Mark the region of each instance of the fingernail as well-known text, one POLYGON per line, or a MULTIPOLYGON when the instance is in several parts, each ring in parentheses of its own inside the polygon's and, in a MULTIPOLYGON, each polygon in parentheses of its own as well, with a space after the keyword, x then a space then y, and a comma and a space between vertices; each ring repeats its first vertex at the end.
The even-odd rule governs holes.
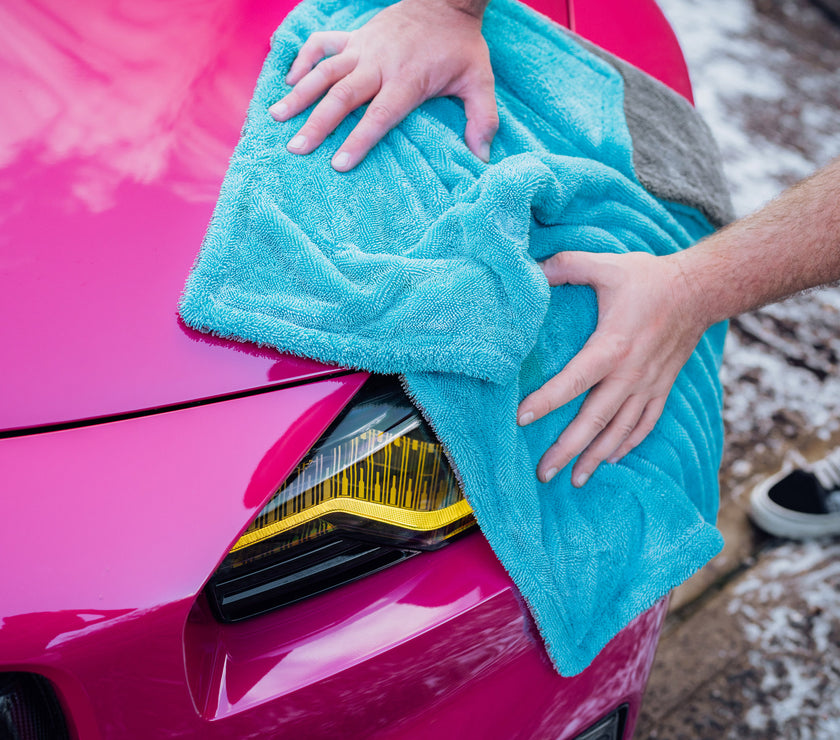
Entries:
POLYGON ((350 155, 345 152, 340 152, 332 159, 332 165, 335 170, 343 171, 349 167, 350 159, 350 155))
POLYGON ((558 472, 558 468, 552 467, 544 473, 542 479, 544 483, 548 483, 558 472))
POLYGON ((617 456, 611 456, 606 459, 606 461, 610 464, 615 464, 621 459, 620 456, 615 455, 617 456))
POLYGON ((485 141, 486 142, 482 142, 479 148, 479 156, 485 163, 489 163, 490 157, 490 150, 491 148, 490 143, 485 141))
POLYGON ((306 144, 307 140, 306 136, 299 134, 288 143, 287 148, 289 150, 300 150, 304 148, 306 144))
POLYGON ((578 488, 584 486, 590 477, 588 473, 581 473, 574 476, 573 481, 573 485, 578 488))
POLYGON ((531 412, 526 412, 519 416, 517 422, 519 426, 524 426, 530 423, 534 420, 534 414, 531 412))
POLYGON ((282 102, 277 102, 269 108, 269 113, 277 120, 283 120, 287 117, 288 111, 288 107, 286 103, 282 102))

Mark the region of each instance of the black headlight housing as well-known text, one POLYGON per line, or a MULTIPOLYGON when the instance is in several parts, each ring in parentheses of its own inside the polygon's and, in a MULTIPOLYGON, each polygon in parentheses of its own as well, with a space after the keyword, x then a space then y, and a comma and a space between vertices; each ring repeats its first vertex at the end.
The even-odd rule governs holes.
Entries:
POLYGON ((273 496, 231 550, 209 582, 205 592, 215 615, 223 622, 232 622, 254 616, 360 578, 425 550, 435 550, 475 526, 475 519, 443 450, 429 426, 407 396, 395 376, 373 376, 273 496))

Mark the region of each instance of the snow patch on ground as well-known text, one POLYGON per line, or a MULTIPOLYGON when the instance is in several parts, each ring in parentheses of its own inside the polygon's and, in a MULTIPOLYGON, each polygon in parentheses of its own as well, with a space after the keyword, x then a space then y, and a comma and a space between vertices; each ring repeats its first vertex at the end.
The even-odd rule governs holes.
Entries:
MULTIPOLYGON (((763 559, 755 569, 734 588, 729 611, 739 616, 745 637, 757 648, 748 652, 747 657, 760 679, 754 686, 744 688, 751 705, 744 718, 751 737, 813 738, 817 740, 836 740, 840 735, 840 693, 836 688, 840 679, 840 636, 836 616, 840 611, 840 542, 813 541, 805 543, 790 543, 779 547, 763 559)), ((729 734, 729 738, 745 738, 744 727, 736 727, 729 734)))

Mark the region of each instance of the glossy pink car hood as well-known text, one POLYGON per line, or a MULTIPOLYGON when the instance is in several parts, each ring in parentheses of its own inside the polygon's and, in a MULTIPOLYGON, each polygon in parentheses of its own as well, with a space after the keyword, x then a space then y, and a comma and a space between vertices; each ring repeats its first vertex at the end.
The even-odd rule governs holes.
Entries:
POLYGON ((317 363, 197 334, 180 324, 176 312, 180 292, 200 245, 271 34, 293 3, 283 0, 268 3, 219 0, 197 3, 152 1, 143 3, 7 0, 0 10, 0 86, 5 109, 0 121, 0 280, 0 344, 3 354, 0 429, 40 426, 182 403, 335 371, 317 363))
MULTIPOLYGON (((252 346, 216 339, 188 330, 175 313, 180 292, 200 245, 272 31, 295 3, 290 0, 208 0, 202 3, 155 0, 140 3, 94 0, 79 3, 62 0, 6 0, 0 9, 0 83, 4 112, 0 120, 0 342, 3 355, 0 430, 44 426, 176 405, 331 373, 335 368, 252 346)), ((653 2, 625 10, 624 3, 578 0, 571 14, 561 2, 534 0, 533 5, 689 95, 688 76, 676 45, 637 45, 631 40, 671 33, 653 2)))

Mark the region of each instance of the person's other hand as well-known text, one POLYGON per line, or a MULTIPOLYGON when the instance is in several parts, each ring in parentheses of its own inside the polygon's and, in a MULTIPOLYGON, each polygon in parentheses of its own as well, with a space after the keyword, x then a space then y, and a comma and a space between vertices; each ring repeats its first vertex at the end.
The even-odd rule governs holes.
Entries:
POLYGON ((580 453, 571 475, 574 486, 582 486, 602 461, 616 462, 641 442, 653 428, 661 414, 674 381, 708 326, 699 311, 691 309, 692 290, 674 257, 656 257, 645 253, 603 254, 564 251, 541 264, 550 285, 591 285, 596 292, 599 312, 596 330, 563 370, 522 401, 518 410, 519 425, 529 424, 591 389, 575 418, 543 456, 537 467, 537 477, 546 482, 580 453))
POLYGON ((323 96, 303 126, 288 144, 288 151, 305 155, 315 150, 349 113, 365 103, 371 102, 364 115, 331 159, 335 170, 346 171, 356 166, 382 137, 414 109, 430 98, 451 95, 463 100, 467 119, 465 139, 470 150, 484 161, 489 161, 490 145, 498 127, 498 116, 488 49, 480 30, 484 4, 477 0, 481 10, 475 14, 449 5, 452 0, 404 0, 384 9, 356 32, 315 32, 304 44, 286 76, 293 90, 269 109, 275 119, 284 121, 298 114, 323 96))

